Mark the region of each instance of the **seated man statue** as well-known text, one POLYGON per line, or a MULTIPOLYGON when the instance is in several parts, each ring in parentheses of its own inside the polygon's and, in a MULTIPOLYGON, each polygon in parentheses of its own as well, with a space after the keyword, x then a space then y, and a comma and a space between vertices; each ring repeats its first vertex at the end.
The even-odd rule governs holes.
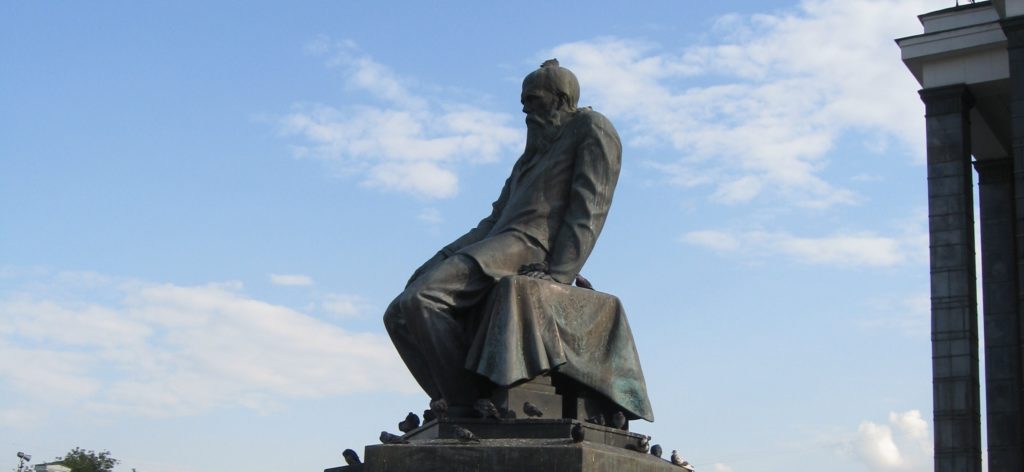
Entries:
MULTIPOLYGON (((567 286, 573 283, 592 250, 605 222, 620 170, 621 144, 615 128, 604 116, 588 108, 576 108, 581 90, 575 75, 552 58, 523 80, 521 100, 528 130, 525 151, 515 164, 490 214, 466 234, 446 246, 414 272, 403 292, 389 305, 384 316, 385 326, 400 356, 431 400, 445 399, 450 406, 471 405, 488 391, 482 388, 484 378, 466 368, 468 349, 476 334, 466 332, 468 326, 480 325, 472 317, 479 317, 492 289, 504 278, 519 275, 567 286)), ((646 405, 645 386, 641 395, 646 405)), ((643 417, 642 413, 629 416, 643 417)))

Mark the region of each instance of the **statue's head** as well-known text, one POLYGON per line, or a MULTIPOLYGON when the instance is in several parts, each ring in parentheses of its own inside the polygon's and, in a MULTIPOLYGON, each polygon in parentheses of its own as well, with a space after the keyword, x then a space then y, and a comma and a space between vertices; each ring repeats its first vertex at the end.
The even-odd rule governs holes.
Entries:
POLYGON ((575 111, 580 95, 580 89, 578 81, 574 74, 566 68, 561 67, 556 59, 551 59, 544 62, 539 68, 526 76, 522 85, 523 92, 524 112, 530 112, 524 108, 529 94, 548 96, 556 101, 556 107, 568 111, 575 111))

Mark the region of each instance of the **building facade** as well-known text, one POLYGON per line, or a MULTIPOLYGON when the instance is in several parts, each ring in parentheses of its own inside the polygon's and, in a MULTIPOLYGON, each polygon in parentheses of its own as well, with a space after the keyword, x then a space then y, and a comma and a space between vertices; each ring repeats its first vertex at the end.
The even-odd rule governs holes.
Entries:
POLYGON ((925 105, 929 215, 935 471, 978 472, 982 470, 981 420, 981 394, 985 394, 988 447, 988 471, 1024 471, 1024 379, 1022 307, 1024 303, 1024 86, 1024 0, 995 0, 958 6, 919 15, 924 34, 898 39, 903 61, 921 85, 920 95, 925 105), (984 302, 982 316, 984 339, 979 341, 978 276, 984 302), (976 267, 975 219, 980 230, 980 268, 976 267), (980 386, 979 348, 985 352, 984 389, 980 386), (979 215, 974 215, 973 186, 977 174, 979 215))

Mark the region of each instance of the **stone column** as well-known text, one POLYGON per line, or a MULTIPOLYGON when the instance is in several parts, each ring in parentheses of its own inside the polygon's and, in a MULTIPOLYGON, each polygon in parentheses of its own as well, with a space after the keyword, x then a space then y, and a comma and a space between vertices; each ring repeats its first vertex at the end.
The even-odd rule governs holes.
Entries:
MULTIPOLYGON (((1024 386, 1024 371, 1020 370, 1024 362, 1019 356, 1024 350, 1024 325, 1021 321, 1024 305, 1024 275, 1024 17, 1017 16, 1002 21, 1002 28, 1007 38, 1007 45, 1009 64, 1010 100, 1013 189, 1015 205, 1012 209, 1015 220, 1015 263, 1016 303, 1015 312, 1018 325, 1017 342, 1018 346, 1017 395, 1018 402, 1024 401, 1024 394, 1021 390, 1024 386)), ((1024 411, 1024 404, 1018 403, 1017 427, 1018 435, 1015 445, 1017 460, 1023 462, 1021 449, 1024 445, 1021 444, 1024 419, 1019 412, 1024 411)), ((1016 462, 1016 470, 1022 470, 1020 462, 1016 462)), ((991 469, 995 471, 1004 469, 991 469)))
POLYGON ((981 472, 980 406, 976 274, 974 244, 972 180, 969 113, 974 101, 965 85, 955 85, 921 90, 920 94, 926 108, 927 162, 929 210, 934 427, 935 431, 935 472, 981 472))
POLYGON ((982 160, 975 163, 979 178, 979 216, 981 237, 982 287, 984 303, 985 388, 987 404, 988 470, 992 472, 1016 472, 1024 470, 1021 445, 1022 435, 1020 322, 1018 316, 1015 227, 1014 182, 1011 161, 1008 157, 994 160, 982 160))

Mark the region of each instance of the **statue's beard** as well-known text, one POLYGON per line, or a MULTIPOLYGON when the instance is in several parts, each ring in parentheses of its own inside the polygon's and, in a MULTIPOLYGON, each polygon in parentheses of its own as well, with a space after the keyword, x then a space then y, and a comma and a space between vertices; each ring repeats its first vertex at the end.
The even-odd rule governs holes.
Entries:
POLYGON ((527 151, 538 152, 545 152, 553 143, 557 137, 562 126, 561 119, 561 115, 556 110, 549 113, 534 113, 528 114, 526 118, 527 130, 527 138, 526 147, 527 151))

